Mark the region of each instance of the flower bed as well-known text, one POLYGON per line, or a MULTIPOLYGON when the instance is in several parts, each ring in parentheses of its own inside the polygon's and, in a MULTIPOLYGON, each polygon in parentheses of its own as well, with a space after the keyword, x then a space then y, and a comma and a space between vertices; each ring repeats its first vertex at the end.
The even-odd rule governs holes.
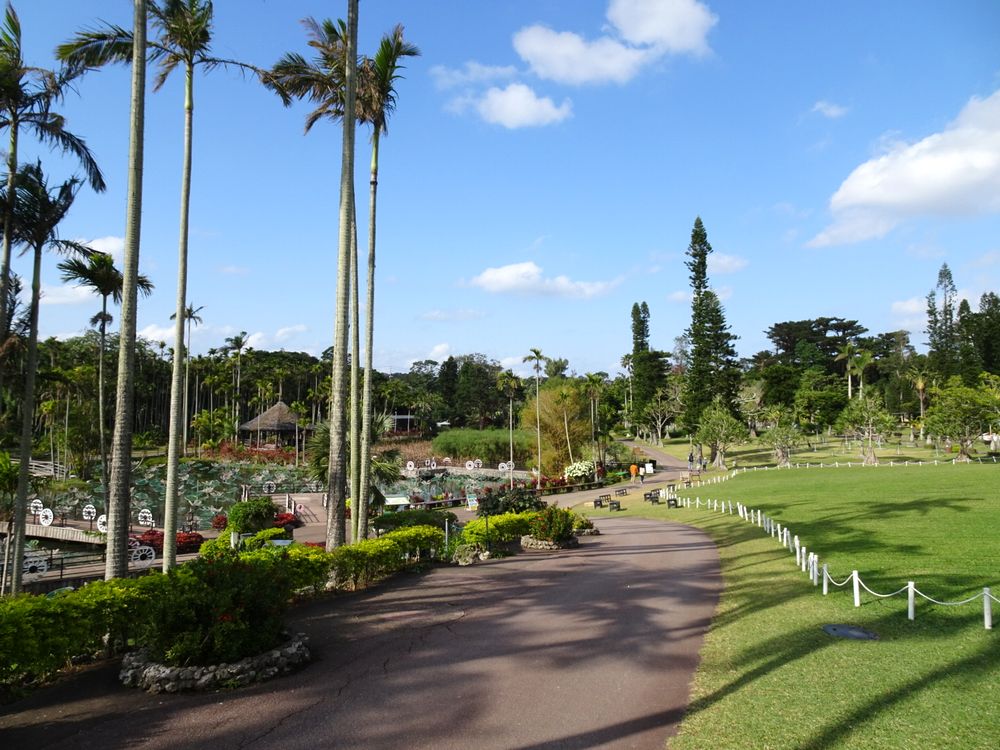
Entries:
POLYGON ((171 666, 152 661, 145 649, 127 654, 123 657, 119 678, 125 687, 139 687, 151 693, 174 693, 186 691, 202 691, 243 686, 255 682, 260 682, 293 671, 311 660, 307 637, 299 632, 283 645, 256 656, 244 658, 234 663, 199 667, 171 666))

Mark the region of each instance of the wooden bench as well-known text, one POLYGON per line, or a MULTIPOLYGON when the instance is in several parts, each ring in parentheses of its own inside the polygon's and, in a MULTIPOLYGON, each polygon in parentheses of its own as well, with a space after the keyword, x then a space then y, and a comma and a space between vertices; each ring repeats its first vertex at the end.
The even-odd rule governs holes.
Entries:
POLYGON ((615 491, 615 496, 619 497, 623 497, 628 495, 628 488, 616 488, 615 491))
POLYGON ((611 504, 611 494, 602 494, 597 497, 593 502, 593 508, 599 508, 604 507, 605 503, 611 504))
POLYGON ((670 495, 672 496, 668 496, 667 502, 668 508, 672 507, 676 508, 679 507, 679 503, 678 498, 674 495, 670 495))
POLYGON ((644 501, 647 501, 654 505, 662 503, 659 490, 647 491, 649 492, 644 493, 644 501))
POLYGON ((618 511, 622 510, 621 505, 619 500, 609 500, 608 505, 609 511, 618 511))

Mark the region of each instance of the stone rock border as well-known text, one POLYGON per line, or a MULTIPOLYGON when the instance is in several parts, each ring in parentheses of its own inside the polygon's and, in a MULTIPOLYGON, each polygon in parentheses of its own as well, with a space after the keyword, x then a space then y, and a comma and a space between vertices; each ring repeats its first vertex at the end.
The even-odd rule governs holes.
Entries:
POLYGON ((578 529, 574 530, 574 534, 579 537, 580 536, 593 536, 600 535, 600 530, 596 527, 592 528, 586 529, 578 529))
POLYGON ((521 537, 521 545, 523 549, 545 550, 557 550, 579 547, 579 541, 575 536, 568 540, 561 542, 556 542, 541 540, 529 535, 525 535, 521 537))
POLYGON ((119 680, 127 687, 139 687, 153 694, 189 691, 204 691, 241 686, 262 681, 293 671, 311 660, 307 636, 299 632, 284 644, 257 656, 245 658, 232 664, 186 667, 174 667, 151 661, 144 649, 127 654, 123 657, 119 680))

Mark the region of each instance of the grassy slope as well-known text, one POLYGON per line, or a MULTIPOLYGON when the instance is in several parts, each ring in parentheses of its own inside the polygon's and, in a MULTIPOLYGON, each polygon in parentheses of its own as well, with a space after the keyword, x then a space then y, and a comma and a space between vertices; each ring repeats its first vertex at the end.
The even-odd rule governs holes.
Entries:
MULTIPOLYGON (((945 608, 918 602, 916 622, 907 621, 905 597, 880 601, 866 596, 862 607, 855 610, 849 590, 835 590, 825 598, 794 565, 794 557, 758 528, 731 516, 701 510, 652 508, 633 499, 627 512, 700 526, 717 541, 726 588, 703 650, 690 711, 670 748, 992 748, 1000 747, 1000 712, 996 708, 1000 671, 1000 605, 996 605, 997 630, 983 629, 981 605, 945 608), (881 640, 866 642, 833 639, 821 630, 823 623, 853 623, 877 632, 881 640)), ((951 602, 990 586, 1000 593, 1000 554, 995 543, 1000 526, 1000 466, 942 466, 775 471, 742 474, 732 481, 691 490, 693 495, 744 502, 788 525, 843 580, 856 566, 867 584, 878 591, 893 591, 912 579, 923 592, 951 602)))

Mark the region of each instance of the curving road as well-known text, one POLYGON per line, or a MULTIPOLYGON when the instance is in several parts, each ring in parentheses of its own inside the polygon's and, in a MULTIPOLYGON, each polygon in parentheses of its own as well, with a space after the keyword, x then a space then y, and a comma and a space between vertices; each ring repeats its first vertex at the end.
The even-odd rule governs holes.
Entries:
POLYGON ((465 568, 443 567, 397 579, 368 592, 312 603, 294 610, 294 627, 309 634, 317 660, 298 674, 243 690, 205 695, 153 696, 119 687, 112 668, 95 669, 0 711, 0 745, 6 748, 213 748, 280 748, 287 750, 326 748, 520 748, 661 748, 683 715, 702 637, 712 616, 720 584, 717 554, 709 538, 689 527, 621 517, 600 520, 601 536, 583 538, 579 549, 557 553, 526 553, 465 568))

